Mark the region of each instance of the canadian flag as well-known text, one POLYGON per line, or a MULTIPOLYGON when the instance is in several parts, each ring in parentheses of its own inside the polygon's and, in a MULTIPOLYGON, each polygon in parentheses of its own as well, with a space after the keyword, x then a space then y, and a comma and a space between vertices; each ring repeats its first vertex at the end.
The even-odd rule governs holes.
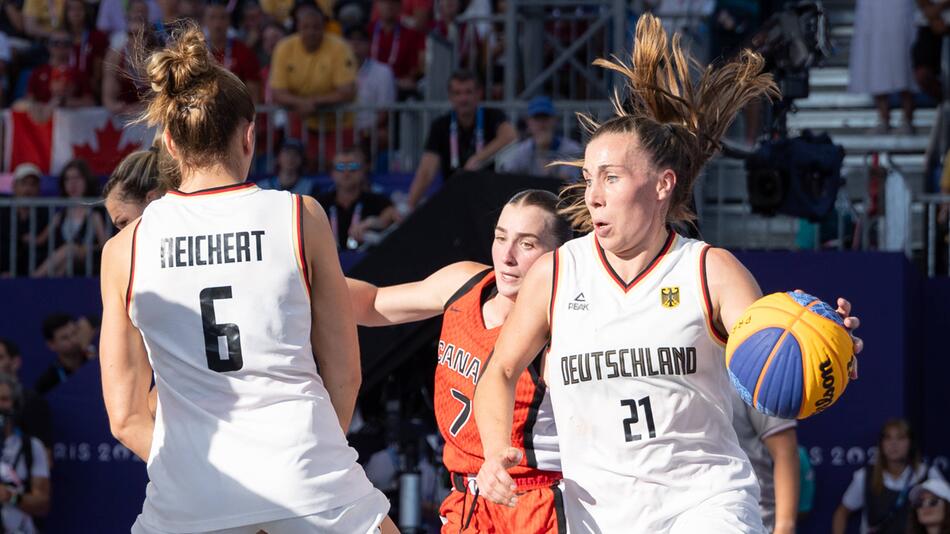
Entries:
POLYGON ((4 134, 4 170, 11 173, 20 163, 29 162, 36 164, 45 173, 57 175, 69 161, 78 158, 86 161, 95 174, 109 175, 125 156, 151 144, 155 130, 142 124, 130 124, 127 118, 114 116, 104 108, 57 109, 47 122, 37 122, 28 112, 7 110, 3 114, 4 134))

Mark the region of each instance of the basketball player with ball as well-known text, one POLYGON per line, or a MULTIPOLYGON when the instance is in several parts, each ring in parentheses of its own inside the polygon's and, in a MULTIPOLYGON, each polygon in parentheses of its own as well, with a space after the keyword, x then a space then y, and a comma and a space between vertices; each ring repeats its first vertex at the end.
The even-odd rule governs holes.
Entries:
POLYGON ((510 445, 513 400, 518 377, 541 348, 550 343, 543 367, 560 441, 566 519, 569 532, 764 533, 758 505, 758 485, 732 427, 731 397, 736 389, 762 410, 784 415, 808 416, 831 385, 830 403, 842 393, 861 343, 847 332, 860 324, 843 298, 834 311, 803 293, 782 294, 762 304, 760 288, 748 270, 727 251, 676 234, 671 225, 695 218, 689 207, 693 184, 738 110, 763 95, 775 96, 779 93, 760 56, 745 50, 734 62, 706 70, 697 84, 690 79, 688 58, 680 49, 678 35, 670 45, 658 19, 646 14, 638 22, 631 66, 601 60, 597 63, 628 78, 627 100, 615 97, 616 116, 602 124, 587 121, 592 131, 582 164, 584 181, 565 192, 580 192, 565 211, 577 228, 590 232, 539 258, 527 275, 514 307, 496 343, 494 355, 476 390, 474 409, 486 459, 476 479, 481 498, 514 506, 520 498, 506 469, 520 461, 521 452, 510 445), (727 368, 727 332, 735 336, 727 368), (792 362, 797 355, 800 373, 794 374, 792 362), (799 379, 799 391, 788 385, 799 379))

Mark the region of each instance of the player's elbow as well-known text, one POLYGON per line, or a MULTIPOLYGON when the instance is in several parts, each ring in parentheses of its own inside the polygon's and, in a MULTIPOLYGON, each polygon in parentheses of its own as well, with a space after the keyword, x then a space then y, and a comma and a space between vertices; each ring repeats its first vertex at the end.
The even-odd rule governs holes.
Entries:
POLYGON ((124 445, 128 446, 129 437, 133 433, 134 423, 134 418, 131 413, 123 413, 119 414, 109 414, 110 431, 114 438, 124 445))

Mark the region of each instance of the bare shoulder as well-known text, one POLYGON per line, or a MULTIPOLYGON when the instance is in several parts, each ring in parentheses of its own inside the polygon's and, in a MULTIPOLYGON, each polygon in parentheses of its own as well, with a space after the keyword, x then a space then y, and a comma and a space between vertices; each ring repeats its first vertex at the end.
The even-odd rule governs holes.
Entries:
POLYGON ((432 289, 438 296, 444 306, 467 282, 469 282, 476 275, 490 268, 489 266, 477 262, 469 261, 461 261, 446 266, 440 269, 428 277, 424 282, 425 286, 432 289))
POLYGON ((138 218, 131 222, 114 236, 107 240, 102 250, 102 286, 124 287, 128 282, 133 250, 133 243, 136 233, 136 229, 142 219, 138 218))
POLYGON ((710 287, 722 285, 728 285, 738 280, 746 279, 750 279, 754 280, 751 274, 745 266, 729 251, 722 248, 710 247, 706 255, 705 263, 706 275, 710 287))

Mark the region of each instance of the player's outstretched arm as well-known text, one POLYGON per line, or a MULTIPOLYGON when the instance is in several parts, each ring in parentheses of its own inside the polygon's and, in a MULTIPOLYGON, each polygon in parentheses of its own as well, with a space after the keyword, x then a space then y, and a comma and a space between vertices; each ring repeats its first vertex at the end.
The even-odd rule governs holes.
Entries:
POLYGON ((379 287, 366 282, 350 278, 346 279, 357 324, 364 326, 386 326, 424 320, 441 314, 450 298, 471 278, 488 267, 480 263, 464 261, 449 265, 420 281, 384 287, 379 287))
POLYGON ((315 359, 332 404, 344 431, 349 427, 361 381, 360 359, 356 327, 346 283, 340 265, 335 244, 325 212, 313 198, 304 195, 303 226, 305 251, 309 268, 311 284, 311 342, 315 359))
POLYGON ((100 338, 100 359, 103 393, 111 430, 114 436, 140 458, 147 461, 151 447, 154 421, 147 402, 152 376, 152 371, 140 333, 131 323, 126 306, 126 294, 129 289, 129 277, 132 247, 131 242, 136 223, 131 224, 106 244, 102 257, 101 287, 103 306, 103 314, 100 338))
POLYGON ((548 339, 549 327, 548 307, 551 299, 553 267, 553 253, 547 253, 536 261, 527 274, 514 306, 496 342, 493 355, 479 380, 474 401, 474 411, 483 446, 485 461, 478 474, 477 481, 480 495, 496 503, 514 506, 517 502, 514 483, 506 471, 521 461, 521 451, 510 446, 515 388, 519 377, 544 346, 548 339))

